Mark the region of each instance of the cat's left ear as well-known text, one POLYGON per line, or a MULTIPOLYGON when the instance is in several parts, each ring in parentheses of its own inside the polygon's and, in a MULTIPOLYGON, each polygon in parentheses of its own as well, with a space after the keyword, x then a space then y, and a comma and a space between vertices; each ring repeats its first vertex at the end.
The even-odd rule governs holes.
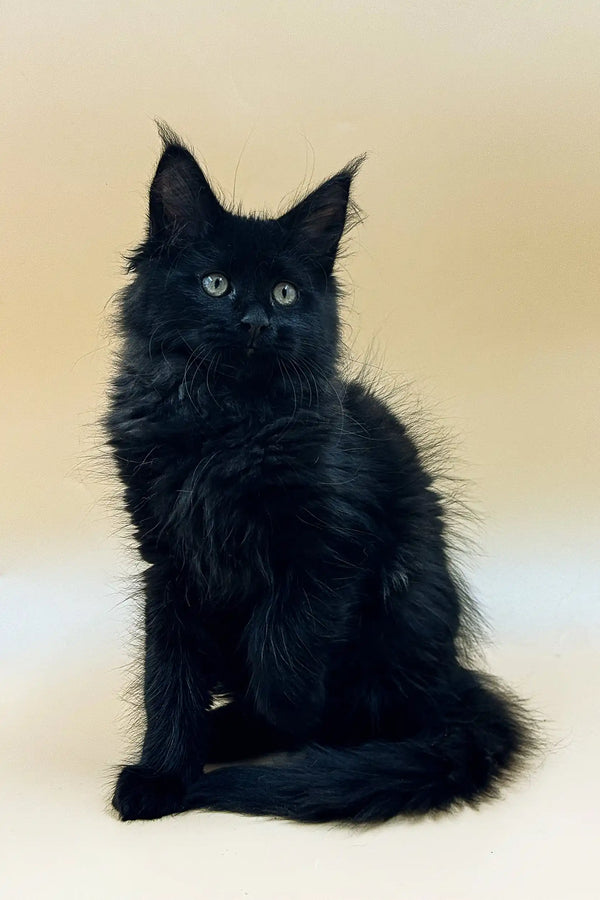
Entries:
POLYGON ((281 224, 294 232, 298 243, 304 246, 328 268, 332 268, 340 240, 352 214, 354 217, 357 211, 350 199, 350 191, 353 179, 357 173, 365 157, 361 156, 354 159, 342 170, 321 185, 279 219, 281 224))

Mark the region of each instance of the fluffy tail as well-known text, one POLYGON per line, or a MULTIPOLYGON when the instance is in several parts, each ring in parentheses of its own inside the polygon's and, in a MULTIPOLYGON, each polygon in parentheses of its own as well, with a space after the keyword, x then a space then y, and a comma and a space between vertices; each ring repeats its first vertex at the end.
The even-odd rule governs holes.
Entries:
POLYGON ((518 702, 488 679, 480 677, 452 713, 433 729, 399 742, 373 740, 354 747, 332 747, 310 745, 283 764, 232 766, 218 769, 204 776, 190 788, 185 801, 185 809, 199 808, 259 815, 276 816, 306 822, 337 821, 359 823, 382 822, 401 814, 412 815, 447 809, 496 795, 499 785, 512 774, 534 745, 532 729, 518 702))

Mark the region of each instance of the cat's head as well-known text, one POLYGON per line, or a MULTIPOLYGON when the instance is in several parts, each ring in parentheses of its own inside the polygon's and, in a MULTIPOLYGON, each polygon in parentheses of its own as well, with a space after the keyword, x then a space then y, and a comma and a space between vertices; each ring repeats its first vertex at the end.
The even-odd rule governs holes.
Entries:
POLYGON ((238 214, 226 208, 216 195, 190 150, 169 129, 161 128, 164 146, 150 189, 147 239, 131 256, 130 268, 138 274, 134 287, 128 294, 124 320, 125 328, 148 340, 148 353, 191 355, 198 366, 216 361, 241 377, 259 372, 292 371, 294 366, 309 366, 312 373, 330 373, 336 361, 339 339, 338 292, 333 270, 340 239, 356 209, 350 199, 350 186, 362 159, 356 159, 278 218, 238 214))

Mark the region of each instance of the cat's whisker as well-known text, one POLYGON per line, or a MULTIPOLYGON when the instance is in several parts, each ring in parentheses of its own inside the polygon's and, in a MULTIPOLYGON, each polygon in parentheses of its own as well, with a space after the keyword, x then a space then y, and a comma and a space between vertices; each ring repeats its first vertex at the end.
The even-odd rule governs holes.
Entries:
POLYGON ((297 360, 290 357, 288 360, 297 374, 299 379, 301 394, 300 399, 300 403, 303 404, 304 394, 304 385, 306 384, 309 394, 309 406, 312 406, 312 389, 309 381, 302 367, 297 360))
POLYGON ((288 375, 291 388, 293 394, 294 406, 290 420, 290 426, 295 420, 298 407, 298 402, 296 390, 294 383, 294 380, 289 372, 288 372, 286 363, 283 362, 284 367, 288 375))
POLYGON ((196 412, 200 415, 201 411, 197 405, 194 396, 194 383, 203 363, 209 355, 210 351, 206 351, 205 344, 200 344, 193 352, 188 360, 184 370, 182 382, 185 388, 188 398, 196 412), (187 376, 191 366, 195 366, 192 378, 191 384, 188 384, 187 376))
POLYGON ((216 359, 217 361, 216 365, 218 365, 218 359, 220 359, 221 353, 213 353, 210 360, 207 368, 205 381, 207 390, 213 401, 219 409, 223 409, 221 405, 214 394, 210 386, 210 380, 211 370, 216 359))

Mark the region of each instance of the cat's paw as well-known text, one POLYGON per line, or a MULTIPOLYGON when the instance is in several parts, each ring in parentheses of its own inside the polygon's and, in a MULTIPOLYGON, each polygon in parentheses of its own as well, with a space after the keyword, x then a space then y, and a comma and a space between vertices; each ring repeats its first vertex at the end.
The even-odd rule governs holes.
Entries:
POLYGON ((130 765, 124 767, 118 777, 112 800, 112 804, 123 821, 141 819, 155 819, 167 815, 183 811, 183 801, 185 790, 183 782, 177 775, 157 771, 142 765, 130 765))

